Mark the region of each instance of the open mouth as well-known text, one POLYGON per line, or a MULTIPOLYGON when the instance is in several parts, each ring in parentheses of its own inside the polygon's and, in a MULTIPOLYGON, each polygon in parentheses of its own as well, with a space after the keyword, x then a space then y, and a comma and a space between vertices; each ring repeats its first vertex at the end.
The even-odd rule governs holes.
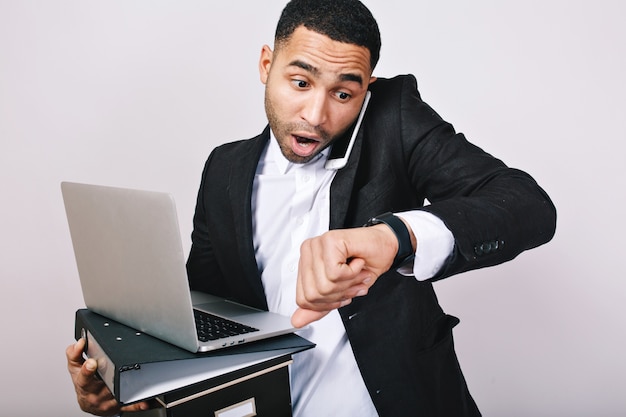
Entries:
POLYGON ((308 146, 312 144, 318 143, 316 140, 300 136, 294 135, 294 137, 299 145, 306 146, 308 146))
POLYGON ((310 138, 297 135, 292 135, 293 139, 293 144, 292 148, 295 153, 300 156, 309 156, 315 151, 318 146, 320 142, 317 140, 310 138))

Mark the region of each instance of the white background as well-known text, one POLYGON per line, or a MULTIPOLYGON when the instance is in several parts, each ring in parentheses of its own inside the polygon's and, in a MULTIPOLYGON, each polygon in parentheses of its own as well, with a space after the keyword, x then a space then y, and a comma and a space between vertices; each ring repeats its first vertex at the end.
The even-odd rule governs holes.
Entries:
MULTIPOLYGON (((376 76, 416 73, 423 98, 474 142, 510 164, 530 172, 552 196, 560 215, 555 240, 505 265, 464 274, 436 284, 443 308, 462 319, 456 330, 457 350, 471 390, 485 416, 626 416, 626 359, 626 288, 624 268, 624 145, 626 126, 626 27, 623 23, 626 7, 622 1, 529 0, 525 2, 366 0, 379 22, 383 36, 382 56, 376 76)), ((204 0, 170 1, 0 0, 0 294, 2 341, 0 360, 0 414, 8 416, 80 416, 65 365, 64 348, 73 341, 74 311, 83 306, 59 185, 62 179, 173 192, 178 203, 183 239, 188 249, 195 196, 205 158, 216 144, 257 135, 265 125, 257 60, 262 44, 270 43, 283 0, 224 2, 204 0)))

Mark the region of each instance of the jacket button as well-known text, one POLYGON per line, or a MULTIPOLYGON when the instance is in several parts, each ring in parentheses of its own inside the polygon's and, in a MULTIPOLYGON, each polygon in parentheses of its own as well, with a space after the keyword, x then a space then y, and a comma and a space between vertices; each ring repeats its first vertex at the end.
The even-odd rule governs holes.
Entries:
POLYGON ((498 250, 504 242, 500 242, 496 240, 497 241, 494 241, 484 242, 479 245, 474 246, 474 251, 477 256, 480 256, 494 252, 498 250))
POLYGON ((485 254, 489 254, 491 251, 491 244, 488 242, 487 242, 482 245, 483 246, 483 250, 485 254))

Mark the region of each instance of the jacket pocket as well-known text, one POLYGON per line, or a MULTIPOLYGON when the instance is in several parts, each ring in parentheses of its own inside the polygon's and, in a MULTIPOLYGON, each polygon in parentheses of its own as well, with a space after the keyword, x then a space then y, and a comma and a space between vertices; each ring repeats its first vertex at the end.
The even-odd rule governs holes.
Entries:
POLYGON ((458 318, 449 315, 445 315, 436 321, 429 336, 432 342, 431 346, 415 353, 414 359, 418 377, 421 386, 419 390, 424 395, 423 399, 429 411, 428 415, 437 416, 480 416, 478 409, 469 392, 455 352, 452 330, 459 322, 458 318))

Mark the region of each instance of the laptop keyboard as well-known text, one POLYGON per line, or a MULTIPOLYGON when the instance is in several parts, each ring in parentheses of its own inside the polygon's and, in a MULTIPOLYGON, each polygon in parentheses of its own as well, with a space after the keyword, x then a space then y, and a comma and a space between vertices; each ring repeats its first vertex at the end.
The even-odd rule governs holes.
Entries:
POLYGON ((196 323, 196 327, 199 340, 205 342, 253 332, 260 330, 253 327, 248 326, 208 313, 194 309, 194 314, 196 323))

